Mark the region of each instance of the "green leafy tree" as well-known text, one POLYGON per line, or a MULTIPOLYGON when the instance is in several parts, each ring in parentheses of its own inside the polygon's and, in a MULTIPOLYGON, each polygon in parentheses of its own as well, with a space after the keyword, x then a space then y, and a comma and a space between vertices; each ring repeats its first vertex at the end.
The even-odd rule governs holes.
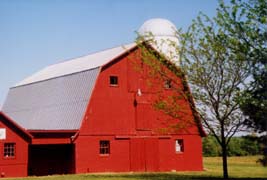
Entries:
POLYGON ((245 151, 247 155, 257 155, 261 154, 260 147, 261 147, 261 143, 260 141, 261 137, 253 136, 246 136, 242 137, 243 141, 242 140, 241 148, 245 151))
MULTIPOLYGON (((260 140, 261 138, 256 136, 250 135, 246 136, 238 137, 233 137, 228 146, 228 156, 239 156, 256 155, 260 155, 260 149, 261 145, 260 140)), ((220 146, 214 137, 209 135, 203 139, 203 155, 206 156, 210 157, 217 156, 221 156, 222 153, 221 152, 220 146)))
POLYGON ((228 156, 245 156, 250 154, 245 150, 247 149, 244 149, 244 145, 248 145, 244 142, 244 139, 240 137, 233 137, 229 144, 228 149, 228 156))
POLYGON ((220 146, 222 151, 223 169, 223 177, 228 179, 227 156, 228 146, 231 139, 236 133, 242 130, 245 120, 243 114, 240 110, 239 102, 237 101, 240 97, 244 84, 248 79, 250 74, 249 69, 250 65, 246 59, 246 55, 241 51, 237 51, 237 49, 247 49, 246 45, 239 43, 236 38, 231 36, 226 27, 221 25, 220 23, 226 14, 220 14, 220 8, 218 11, 218 15, 212 19, 203 14, 200 14, 190 27, 187 33, 183 34, 181 44, 182 65, 188 77, 198 109, 201 118, 206 128, 216 139, 220 146))
POLYGON ((251 1, 232 0, 228 6, 222 0, 217 11, 217 16, 211 19, 202 13, 193 23, 189 30, 183 37, 181 50, 183 57, 183 63, 193 88, 194 96, 197 102, 199 111, 202 119, 206 127, 219 143, 222 149, 224 178, 228 178, 227 161, 227 147, 234 134, 239 131, 244 124, 262 131, 266 131, 266 100, 267 94, 266 83, 267 79, 266 66, 266 50, 267 9, 266 1, 262 0, 249 0, 251 1), (246 119, 242 114, 247 115, 246 119), (239 110, 242 109, 243 113, 239 110))
POLYGON ((241 52, 246 55, 248 61, 249 61, 253 79, 248 90, 244 94, 243 102, 241 107, 245 114, 248 115, 247 124, 252 127, 259 131, 266 131, 267 129, 266 119, 267 111, 267 4, 265 0, 257 0, 241 1, 239 0, 235 1, 233 0, 230 8, 221 1, 220 8, 218 14, 221 18, 218 22, 220 26, 224 26, 229 33, 229 34, 238 44, 242 44, 245 48, 237 48, 234 46, 230 47, 234 50, 241 52))
MULTIPOLYGON (((255 129, 256 131, 261 132, 267 131, 267 61, 267 4, 265 0, 253 0, 245 1, 237 0, 231 2, 231 7, 226 6, 223 2, 221 2, 218 14, 221 18, 218 22, 220 26, 224 26, 227 30, 229 34, 237 43, 241 44, 246 48, 237 48, 234 46, 230 47, 234 50, 241 52, 246 55, 246 59, 250 64, 250 70, 252 75, 252 79, 246 91, 244 91, 240 100, 241 109, 247 117, 246 121, 246 125, 255 129)), ((267 150, 265 150, 265 158, 262 159, 263 164, 267 165, 267 150)), ((266 138, 262 138, 265 144, 267 145, 266 138)))
POLYGON ((219 145, 215 138, 212 136, 208 136, 203 139, 202 147, 203 145, 203 155, 207 157, 213 157, 220 156, 221 154, 221 150, 219 145))
MULTIPOLYGON (((184 79, 185 73, 188 78, 195 99, 195 103, 191 100, 190 95, 191 94, 186 82, 183 90, 175 87, 181 87, 173 81, 174 86, 171 89, 180 93, 180 97, 163 97, 159 95, 159 98, 154 105, 155 108, 167 114, 175 119, 179 116, 178 111, 182 109, 177 102, 180 98, 189 99, 190 105, 194 112, 195 117, 199 116, 208 131, 216 140, 221 148, 223 164, 223 178, 228 178, 227 157, 228 146, 233 136, 238 132, 242 130, 249 121, 244 115, 240 108, 246 100, 244 94, 249 94, 252 76, 256 79, 256 74, 261 74, 263 67, 262 63, 265 59, 257 60, 258 56, 253 57, 260 49, 253 49, 253 44, 256 48, 258 42, 254 42, 249 39, 243 38, 237 35, 235 30, 242 24, 246 30, 253 23, 251 15, 247 9, 252 1, 244 3, 240 1, 232 1, 227 7, 222 0, 217 10, 217 16, 213 18, 209 18, 202 12, 192 24, 186 33, 177 32, 180 36, 180 48, 178 48, 181 62, 181 68, 170 62, 156 52, 143 53, 149 56, 152 55, 162 63, 166 64, 168 69, 184 79)), ((146 64, 150 65, 155 73, 150 73, 151 76, 155 75, 164 80, 172 80, 160 65, 151 64, 150 57, 143 59, 146 64)), ((177 122, 177 127, 181 129, 187 125, 180 126, 177 122)), ((141 37, 141 43, 147 39, 141 37)), ((252 29, 248 34, 253 33, 252 29)), ((245 31, 243 29, 238 31, 245 31)))

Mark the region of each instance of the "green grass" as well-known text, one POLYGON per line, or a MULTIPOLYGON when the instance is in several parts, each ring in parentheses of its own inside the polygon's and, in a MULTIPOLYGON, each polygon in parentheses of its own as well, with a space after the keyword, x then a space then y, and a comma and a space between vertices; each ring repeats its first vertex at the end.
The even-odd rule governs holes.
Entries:
MULTIPOLYGON (((267 179, 267 167, 263 167, 258 163, 255 162, 261 157, 259 156, 244 156, 242 157, 229 157, 228 160, 228 166, 229 176, 233 178, 262 178, 267 179)), ((219 177, 222 175, 222 164, 221 157, 206 157, 205 159, 204 157, 204 163, 205 169, 206 171, 202 174, 219 177)))
MULTIPOLYGON (((173 173, 175 172, 169 173, 111 173, 89 174, 67 175, 58 175, 52 176, 38 177, 20 178, 20 180, 199 180, 222 179, 222 172, 221 157, 204 157, 204 163, 205 171, 201 172, 179 172, 173 173)), ((229 175, 231 179, 237 179, 242 180, 251 179, 249 180, 267 179, 267 167, 263 167, 256 162, 259 156, 248 156, 244 157, 228 157, 228 163, 229 175)))

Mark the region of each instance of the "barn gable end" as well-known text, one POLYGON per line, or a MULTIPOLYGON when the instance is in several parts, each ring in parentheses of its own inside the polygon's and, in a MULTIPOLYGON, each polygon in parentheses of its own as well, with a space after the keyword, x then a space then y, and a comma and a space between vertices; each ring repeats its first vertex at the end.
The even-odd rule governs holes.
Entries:
POLYGON ((31 141, 32 136, 22 128, 20 127, 14 122, 6 115, 2 112, 0 112, 0 176, 3 177, 18 177, 27 176, 27 174, 28 168, 27 170, 28 162, 28 145, 31 141))
MULTIPOLYGON (((169 126, 168 116, 152 108, 151 100, 155 97, 155 92, 148 87, 144 74, 135 69, 142 65, 141 49, 137 47, 114 60, 102 67, 99 75, 91 98, 86 111, 79 135, 75 141, 76 151, 78 155, 75 160, 76 164, 76 173, 111 171, 119 172, 126 171, 160 171, 183 170, 203 170, 202 161, 201 138, 204 134, 199 128, 202 125, 198 122, 188 128, 173 132, 170 131, 160 132, 161 129, 169 126), (135 61, 135 66, 130 62, 135 61), (111 80, 115 77, 116 80, 111 80)), ((179 101, 188 112, 187 117, 194 122, 194 117, 186 99, 179 101)), ((177 77, 177 81, 181 82, 183 77, 177 77)), ((168 94, 170 91, 166 89, 162 92, 168 94)), ((159 82, 158 86, 163 86, 164 82, 159 82)), ((184 84, 178 83, 182 86, 184 84)))

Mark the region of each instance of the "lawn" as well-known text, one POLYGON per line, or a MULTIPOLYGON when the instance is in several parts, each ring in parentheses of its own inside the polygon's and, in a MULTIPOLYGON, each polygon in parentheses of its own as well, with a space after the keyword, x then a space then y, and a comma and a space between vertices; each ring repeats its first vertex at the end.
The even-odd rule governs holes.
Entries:
MULTIPOLYGON (((205 171, 201 172, 189 172, 155 173, 112 173, 90 174, 68 175, 57 175, 53 176, 37 177, 22 178, 19 180, 200 180, 219 179, 222 177, 222 173, 221 158, 219 157, 204 157, 204 163, 205 171)), ((245 157, 232 157, 228 158, 229 170, 229 175, 231 179, 237 179, 241 180, 250 179, 250 180, 257 179, 267 179, 267 167, 263 167, 259 165, 256 161, 260 156, 247 156, 245 157)), ((18 180, 18 178, 15 179, 18 180)))

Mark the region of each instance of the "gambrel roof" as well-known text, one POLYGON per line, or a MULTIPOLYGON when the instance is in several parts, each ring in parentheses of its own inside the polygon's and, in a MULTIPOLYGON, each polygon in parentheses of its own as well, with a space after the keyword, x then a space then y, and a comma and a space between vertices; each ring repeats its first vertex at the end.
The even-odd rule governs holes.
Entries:
POLYGON ((1 110, 14 120, 21 127, 28 130, 75 130, 79 129, 87 106, 89 101, 97 78, 101 67, 127 52, 129 50, 137 46, 133 43, 126 45, 117 47, 67 61, 49 66, 28 77, 15 85, 14 87, 10 88, 7 98, 1 110))
POLYGON ((128 50, 136 46, 136 43, 132 43, 130 44, 124 45, 109 49, 102 51, 77 58, 72 59, 67 61, 52 65, 49 66, 26 78, 20 82, 15 85, 15 87, 29 84, 54 78, 80 72, 89 70, 100 67, 106 64, 127 51, 128 50))

